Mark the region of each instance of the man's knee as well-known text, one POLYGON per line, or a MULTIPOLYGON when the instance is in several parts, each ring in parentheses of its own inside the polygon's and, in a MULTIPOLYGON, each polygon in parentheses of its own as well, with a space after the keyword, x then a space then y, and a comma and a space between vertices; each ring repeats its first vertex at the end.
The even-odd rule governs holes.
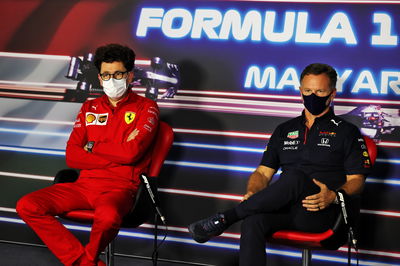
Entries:
POLYGON ((16 205, 16 210, 19 216, 22 218, 34 215, 39 215, 37 216, 43 215, 47 212, 46 211, 43 205, 39 203, 34 199, 36 198, 30 195, 32 194, 28 194, 19 199, 16 205))
POLYGON ((95 212, 95 215, 96 223, 100 226, 104 228, 117 228, 117 229, 121 226, 123 218, 123 214, 119 213, 114 207, 110 206, 101 206, 103 207, 99 207, 95 212))

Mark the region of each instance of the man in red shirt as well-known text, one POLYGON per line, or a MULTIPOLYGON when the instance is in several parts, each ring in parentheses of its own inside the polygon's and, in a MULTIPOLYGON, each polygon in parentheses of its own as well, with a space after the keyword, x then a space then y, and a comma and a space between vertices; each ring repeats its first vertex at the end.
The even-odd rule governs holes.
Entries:
POLYGON ((133 81, 133 71, 135 54, 130 48, 116 44, 110 44, 97 48, 95 55, 94 62, 99 72, 98 76, 105 93, 102 97, 93 100, 89 100, 84 103, 78 115, 66 147, 66 162, 69 167, 81 170, 78 181, 71 183, 61 183, 30 193, 19 200, 17 204, 17 211, 20 216, 36 233, 61 262, 65 265, 105 265, 98 257, 100 253, 117 235, 123 218, 130 210, 140 182, 139 174, 145 172, 148 165, 149 158, 143 156, 153 140, 157 130, 159 110, 157 104, 152 100, 139 96, 128 89, 128 85, 133 81), (59 222, 55 216, 77 209, 94 209, 94 219, 89 242, 84 247, 77 238, 59 222))

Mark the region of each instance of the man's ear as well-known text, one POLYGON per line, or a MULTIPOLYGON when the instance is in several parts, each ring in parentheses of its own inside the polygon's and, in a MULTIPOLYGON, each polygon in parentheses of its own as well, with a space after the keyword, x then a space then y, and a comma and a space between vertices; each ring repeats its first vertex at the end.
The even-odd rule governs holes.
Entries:
POLYGON ((301 86, 299 86, 299 90, 300 96, 302 101, 304 102, 302 90, 301 86))
POLYGON ((103 79, 102 81, 100 74, 98 74, 98 78, 101 86, 102 86, 103 79))
POLYGON ((336 88, 334 88, 331 95, 331 100, 333 100, 336 96, 337 91, 336 88))
POLYGON ((128 71, 128 75, 127 80, 128 84, 133 82, 134 78, 134 74, 133 70, 129 72, 128 71))

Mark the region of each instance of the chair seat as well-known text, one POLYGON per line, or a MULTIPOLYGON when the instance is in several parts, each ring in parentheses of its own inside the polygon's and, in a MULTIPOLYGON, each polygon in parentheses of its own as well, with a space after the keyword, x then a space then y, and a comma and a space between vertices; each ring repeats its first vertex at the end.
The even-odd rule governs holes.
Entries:
POLYGON ((282 244, 286 244, 298 247, 307 248, 323 248, 321 241, 322 242, 330 238, 334 233, 331 229, 321 233, 312 233, 297 231, 283 230, 275 232, 270 239, 269 243, 270 242, 282 244))

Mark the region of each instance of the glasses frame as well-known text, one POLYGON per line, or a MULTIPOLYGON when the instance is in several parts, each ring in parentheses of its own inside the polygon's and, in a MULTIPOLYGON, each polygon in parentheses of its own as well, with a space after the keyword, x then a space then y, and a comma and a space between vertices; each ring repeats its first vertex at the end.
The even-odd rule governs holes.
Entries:
POLYGON ((107 81, 111 79, 112 78, 118 80, 120 80, 124 78, 124 76, 125 76, 130 72, 128 71, 123 72, 119 71, 116 71, 116 72, 112 74, 110 73, 103 73, 99 74, 100 78, 104 81, 107 81), (119 78, 116 77, 116 75, 121 75, 121 77, 119 78))

